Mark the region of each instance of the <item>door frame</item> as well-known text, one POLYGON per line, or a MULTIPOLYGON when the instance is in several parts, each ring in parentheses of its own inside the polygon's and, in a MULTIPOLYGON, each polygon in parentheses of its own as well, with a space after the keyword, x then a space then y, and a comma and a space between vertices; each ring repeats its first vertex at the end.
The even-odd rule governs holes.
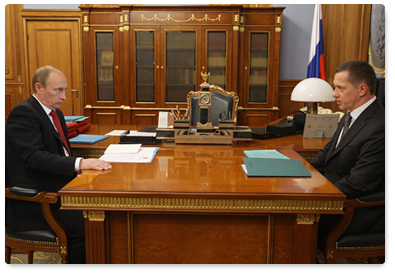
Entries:
POLYGON ((78 101, 75 101, 73 106, 74 112, 83 115, 84 111, 85 93, 85 87, 83 73, 83 64, 81 22, 82 18, 82 14, 79 9, 75 10, 57 10, 35 9, 22 9, 21 14, 23 30, 20 35, 20 40, 23 41, 24 49, 24 66, 26 83, 25 84, 26 88, 24 90, 24 98, 27 99, 31 94, 31 80, 28 61, 29 61, 27 29, 28 25, 28 22, 35 21, 63 21, 67 22, 72 21, 76 21, 78 26, 78 49, 79 53, 77 54, 79 57, 78 63, 79 71, 78 75, 79 77, 78 83, 73 86, 69 86, 69 89, 74 89, 78 85, 78 101))

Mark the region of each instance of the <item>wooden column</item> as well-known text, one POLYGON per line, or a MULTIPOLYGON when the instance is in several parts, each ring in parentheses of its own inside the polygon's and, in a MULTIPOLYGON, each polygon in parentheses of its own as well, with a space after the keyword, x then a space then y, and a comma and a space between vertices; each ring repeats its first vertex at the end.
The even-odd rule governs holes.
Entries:
POLYGON ((319 218, 319 214, 296 214, 296 224, 294 227, 294 242, 292 262, 300 264, 310 264, 316 262, 317 244, 318 222, 319 218))
POLYGON ((86 260, 87 264, 106 264, 106 257, 105 222, 105 211, 84 211, 85 222, 86 240, 86 260))

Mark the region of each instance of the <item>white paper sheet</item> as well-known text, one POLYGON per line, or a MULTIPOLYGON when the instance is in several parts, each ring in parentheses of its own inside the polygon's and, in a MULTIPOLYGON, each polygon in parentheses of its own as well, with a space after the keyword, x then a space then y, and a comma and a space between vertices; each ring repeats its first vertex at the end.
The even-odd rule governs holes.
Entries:
POLYGON ((104 154, 134 154, 138 153, 141 146, 141 144, 110 144, 106 150, 105 150, 104 154))
POLYGON ((114 130, 106 134, 108 136, 121 136, 121 134, 125 133, 125 130, 114 130))
POLYGON ((103 155, 100 159, 113 163, 149 163, 152 161, 156 154, 159 148, 157 147, 144 147, 140 148, 139 152, 135 154, 116 154, 108 153, 103 155))

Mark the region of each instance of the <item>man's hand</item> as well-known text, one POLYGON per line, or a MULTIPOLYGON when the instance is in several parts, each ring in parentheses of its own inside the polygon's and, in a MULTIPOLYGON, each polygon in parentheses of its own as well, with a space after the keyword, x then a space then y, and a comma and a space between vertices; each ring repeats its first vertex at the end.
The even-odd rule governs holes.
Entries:
POLYGON ((106 161, 94 158, 90 158, 88 159, 82 159, 80 163, 80 169, 81 171, 90 169, 91 170, 110 170, 112 167, 112 165, 107 162, 106 161))

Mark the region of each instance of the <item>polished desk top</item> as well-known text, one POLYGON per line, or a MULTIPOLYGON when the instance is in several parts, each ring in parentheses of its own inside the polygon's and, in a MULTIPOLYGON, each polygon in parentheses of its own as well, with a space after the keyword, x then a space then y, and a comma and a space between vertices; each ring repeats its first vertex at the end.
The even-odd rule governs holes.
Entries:
MULTIPOLYGON (((248 208, 252 210, 311 211, 322 213, 331 212, 337 212, 341 213, 345 196, 331 183, 317 171, 297 153, 291 149, 303 148, 303 141, 291 143, 295 136, 275 140, 254 140, 249 143, 241 143, 233 145, 188 145, 168 143, 159 144, 160 149, 151 163, 113 163, 113 169, 109 171, 85 171, 58 192, 62 197, 62 207, 72 209, 140 209, 144 210, 157 209, 171 210, 194 209, 203 210, 207 209, 206 203, 195 204, 194 201, 214 202, 214 209, 239 211, 248 208), (301 160, 311 173, 313 177, 248 177, 242 169, 244 150, 269 149, 275 148, 290 158, 301 160), (252 202, 259 202, 258 206, 252 202), (228 201, 233 203, 229 206, 228 201)), ((93 127, 90 133, 105 134, 114 129, 93 127)), ((101 143, 97 146, 110 144, 115 139, 109 138, 106 144, 101 143)))
MULTIPOLYGON (((323 148, 325 144, 329 142, 330 139, 304 139, 302 134, 296 134, 282 137, 262 140, 253 139, 252 141, 243 143, 243 141, 237 145, 243 145, 250 148, 269 149, 284 148, 288 149, 292 149, 299 152, 316 152, 323 148)), ((104 135, 114 130, 137 130, 135 125, 130 125, 96 124, 92 124, 90 130, 83 134, 87 134, 104 135)), ((107 148, 111 144, 115 144, 119 143, 119 137, 109 137, 109 138, 92 145, 73 144, 72 148, 91 149, 103 149, 107 148)), ((190 145, 180 144, 183 146, 193 147, 196 145, 190 145)), ((218 145, 222 147, 225 145, 218 145)))

